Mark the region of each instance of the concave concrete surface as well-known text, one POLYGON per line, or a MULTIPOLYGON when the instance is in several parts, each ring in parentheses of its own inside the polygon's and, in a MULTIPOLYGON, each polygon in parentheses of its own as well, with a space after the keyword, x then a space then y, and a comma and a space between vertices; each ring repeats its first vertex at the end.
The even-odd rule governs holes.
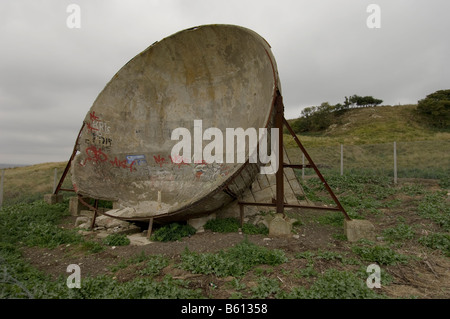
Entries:
MULTIPOLYGON (((231 25, 206 25, 182 31, 153 44, 131 60, 118 71, 98 96, 84 119, 85 125, 79 141, 79 151, 72 163, 72 180, 77 193, 94 198, 117 201, 119 208, 109 212, 113 215, 129 219, 148 219, 152 217, 170 219, 185 219, 194 215, 213 211, 224 206, 243 193, 250 185, 259 172, 259 164, 227 163, 206 164, 194 161, 194 120, 202 120, 202 132, 211 127, 219 128, 223 133, 224 154, 226 128, 263 128, 272 126, 276 89, 281 90, 275 61, 268 43, 256 33, 248 29, 231 25), (178 140, 171 140, 172 131, 177 128, 187 128, 192 134, 191 158, 181 157, 184 163, 176 163, 177 159, 171 158, 171 150, 178 140)), ((211 141, 203 141, 204 148, 211 141)))

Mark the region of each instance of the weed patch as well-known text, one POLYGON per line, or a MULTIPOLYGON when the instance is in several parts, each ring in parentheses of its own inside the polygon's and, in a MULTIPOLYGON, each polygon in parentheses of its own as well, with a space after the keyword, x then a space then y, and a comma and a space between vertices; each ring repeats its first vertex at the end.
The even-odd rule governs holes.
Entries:
POLYGON ((371 247, 357 246, 352 247, 352 251, 356 254, 361 257, 362 260, 370 262, 376 262, 382 265, 391 265, 399 263, 406 263, 408 257, 397 253, 390 248, 386 247, 378 246, 371 247))
POLYGON ((365 281, 358 278, 358 276, 350 272, 344 271, 339 271, 335 269, 329 269, 324 274, 319 276, 309 289, 302 287, 296 287, 289 293, 283 296, 283 297, 291 299, 375 299, 384 298, 386 297, 368 288, 365 281))
POLYGON ((250 269, 257 265, 264 264, 274 266, 286 262, 287 259, 282 251, 278 250, 271 250, 264 247, 260 247, 245 240, 233 247, 225 251, 221 251, 218 253, 201 253, 191 252, 186 248, 182 254, 180 268, 196 273, 209 274, 214 274, 219 277, 233 276, 238 277, 242 276, 250 269))
POLYGON ((450 235, 448 234, 440 233, 436 233, 434 234, 430 234, 430 235, 419 238, 419 243, 427 247, 434 249, 440 250, 445 256, 450 257, 450 235))
POLYGON ((403 223, 397 226, 392 228, 388 228, 383 231, 383 235, 387 241, 393 242, 396 241, 402 241, 409 240, 414 238, 415 234, 412 227, 403 223))

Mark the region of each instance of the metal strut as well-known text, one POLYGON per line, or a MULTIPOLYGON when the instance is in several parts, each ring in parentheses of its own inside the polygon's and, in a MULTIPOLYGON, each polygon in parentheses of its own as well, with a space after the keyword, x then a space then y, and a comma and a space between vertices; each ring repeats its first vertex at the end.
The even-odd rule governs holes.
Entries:
POLYGON ((71 163, 77 152, 78 143, 83 129, 85 125, 84 121, 83 124, 79 132, 74 146, 73 151, 69 160, 66 165, 65 169, 54 192, 56 196, 61 190, 74 192, 74 190, 72 189, 62 189, 61 187, 71 166, 71 163))
POLYGON ((287 121, 284 116, 284 106, 280 92, 277 89, 277 96, 274 104, 276 113, 275 114, 275 128, 279 128, 279 143, 278 147, 279 159, 279 167, 276 173, 276 200, 272 203, 267 203, 247 202, 239 201, 240 209, 240 218, 242 224, 244 206, 263 206, 276 207, 276 213, 282 214, 285 218, 284 208, 298 208, 315 209, 335 211, 340 211, 348 221, 352 219, 349 216, 328 184, 310 156, 287 121), (335 203, 337 207, 309 206, 284 203, 284 181, 283 177, 284 173, 284 168, 313 168, 319 178, 327 191, 335 203), (307 159, 309 163, 308 165, 301 165, 285 164, 283 158, 284 154, 283 145, 283 126, 285 126, 293 137, 296 143, 307 159))

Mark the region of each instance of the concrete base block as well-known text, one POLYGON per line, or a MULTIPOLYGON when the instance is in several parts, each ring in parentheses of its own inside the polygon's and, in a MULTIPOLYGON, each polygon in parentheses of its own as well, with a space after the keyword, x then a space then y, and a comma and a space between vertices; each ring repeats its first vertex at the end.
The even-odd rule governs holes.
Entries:
POLYGON ((63 194, 45 194, 44 197, 44 201, 49 204, 51 205, 64 202, 63 201, 63 194))
POLYGON ((273 237, 280 236, 290 236, 291 234, 292 228, 292 224, 290 220, 288 219, 289 220, 284 219, 282 214, 276 214, 274 218, 269 222, 269 236, 273 237))
POLYGON ((69 212, 70 212, 72 216, 79 216, 82 210, 88 210, 89 208, 82 204, 78 199, 78 197, 74 196, 76 197, 71 197, 69 200, 69 212))
POLYGON ((347 238, 349 242, 354 242, 360 240, 360 239, 375 240, 375 227, 370 221, 353 219, 352 221, 344 220, 344 231, 347 238))
POLYGON ((212 213, 212 214, 198 218, 193 218, 188 220, 188 225, 189 225, 195 228, 197 231, 198 232, 204 231, 204 229, 203 227, 207 222, 208 221, 216 218, 216 214, 214 213, 212 213))

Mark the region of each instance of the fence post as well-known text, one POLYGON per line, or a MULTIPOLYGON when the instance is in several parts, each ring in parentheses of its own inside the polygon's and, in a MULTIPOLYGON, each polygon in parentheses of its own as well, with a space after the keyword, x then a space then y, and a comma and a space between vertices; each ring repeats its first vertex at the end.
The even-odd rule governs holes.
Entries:
POLYGON ((4 175, 5 171, 4 168, 1 172, 0 189, 0 208, 2 207, 3 203, 3 191, 4 179, 4 175))
POLYGON ((57 168, 55 168, 54 171, 54 181, 52 194, 53 193, 56 191, 57 183, 57 168))
POLYGON ((302 155, 302 180, 304 180, 305 176, 305 166, 304 168, 305 162, 305 157, 303 152, 302 155))
POLYGON ((341 144, 340 147, 340 175, 343 176, 343 144, 341 144))
POLYGON ((394 141, 394 184, 397 184, 397 154, 396 145, 396 141, 394 141))

